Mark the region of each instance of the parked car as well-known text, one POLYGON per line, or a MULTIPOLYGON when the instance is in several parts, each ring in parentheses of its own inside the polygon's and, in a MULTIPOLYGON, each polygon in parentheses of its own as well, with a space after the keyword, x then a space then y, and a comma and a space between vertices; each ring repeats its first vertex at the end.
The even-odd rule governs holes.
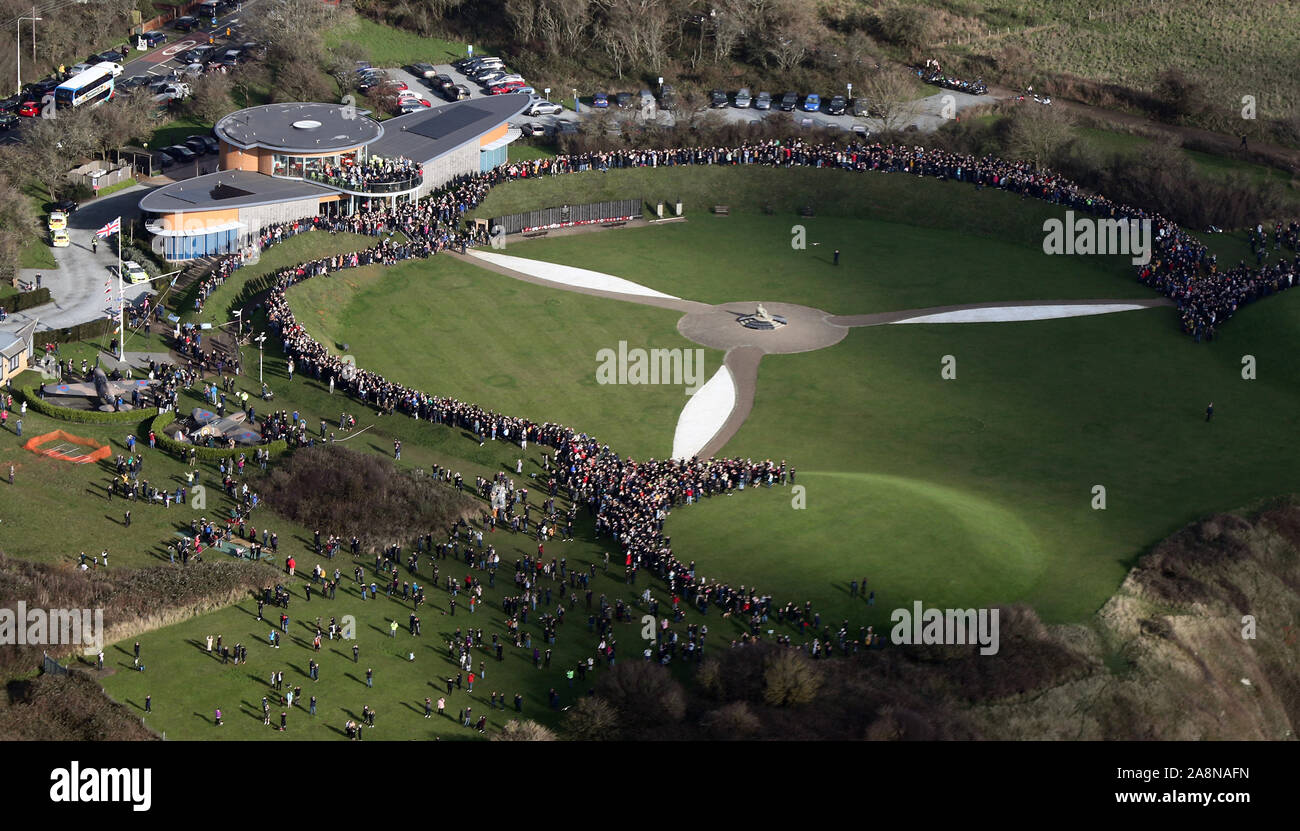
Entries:
POLYGON ((106 62, 115 63, 121 61, 123 57, 121 50, 107 50, 92 56, 96 60, 88 61, 93 63, 106 62))
POLYGON ((547 134, 547 128, 542 124, 534 122, 530 122, 519 126, 523 135, 528 137, 543 136, 547 134))
POLYGON ((753 104, 754 108, 760 110, 770 110, 772 101, 772 95, 768 92, 760 91, 755 98, 753 104))
POLYGON ((51 231, 51 243, 52 247, 70 247, 70 239, 68 231, 65 229, 51 231))
POLYGON ((163 149, 163 153, 171 157, 174 162, 178 163, 195 161, 198 157, 196 153, 184 145, 173 145, 163 149))
POLYGON ((165 33, 160 31, 152 31, 146 33, 142 36, 148 48, 154 48, 167 41, 169 36, 165 33))
POLYGON ((668 111, 674 109, 677 104, 675 90, 670 84, 664 84, 661 88, 659 107, 668 111))
POLYGON ((804 99, 802 109, 806 112, 816 112, 820 110, 821 103, 820 96, 814 93, 809 93, 804 99))
POLYGON ((503 64, 485 64, 466 73, 467 77, 480 82, 490 77, 499 77, 510 73, 503 64))
POLYGON ((101 68, 109 70, 115 79, 118 77, 124 72, 124 67, 119 63, 112 61, 106 61, 96 64, 96 68, 101 68))
POLYGON ((79 203, 74 200, 68 199, 56 201, 51 207, 52 210, 60 211, 69 215, 75 212, 79 208, 79 203))
POLYGON ((146 75, 135 75, 115 82, 115 91, 120 93, 129 94, 141 88, 149 85, 153 80, 152 76, 146 75))
POLYGON ((0 131, 9 131, 15 128, 18 124, 18 119, 13 113, 7 112, 0 112, 0 131))
POLYGON ((524 87, 524 81, 509 81, 489 87, 488 93, 492 95, 499 95, 517 92, 524 87))
POLYGON ((737 93, 734 100, 734 106, 741 109, 750 108, 752 101, 750 91, 746 88, 741 88, 737 93))
POLYGON ((797 106, 799 98, 798 94, 794 92, 788 92, 781 97, 780 108, 782 111, 791 112, 795 110, 797 106))
POLYGON ((496 86, 508 82, 518 82, 522 85, 526 82, 522 75, 514 73, 492 73, 478 80, 482 85, 486 87, 496 86))
POLYGON ((448 91, 447 97, 453 101, 465 100, 471 97, 471 90, 465 85, 461 84, 457 84, 448 91))
POLYGON ((134 284, 144 283, 149 281, 149 275, 140 264, 132 260, 128 260, 121 263, 122 275, 122 279, 127 282, 134 284))
POLYGON ((837 95, 832 97, 826 106, 826 112, 830 115, 842 115, 846 112, 847 100, 843 95, 837 95))
POLYGON ((852 107, 852 115, 858 117, 866 117, 869 113, 869 101, 864 97, 853 98, 852 107))
POLYGON ((537 87, 520 87, 514 91, 516 95, 526 95, 531 98, 537 98, 537 87))
POLYGON ((432 77, 438 73, 434 65, 424 62, 410 64, 411 73, 419 77, 427 79, 432 77))
POLYGON ((633 98, 632 94, 627 92, 620 92, 615 95, 615 103, 618 108, 625 109, 630 106, 633 98))
POLYGON ((540 100, 532 103, 524 113, 529 116, 554 115, 563 112, 563 107, 556 103, 546 100, 540 100))
POLYGON ((593 93, 591 105, 593 108, 602 109, 609 107, 608 95, 602 92, 593 93))
POLYGON ((0 101, 0 112, 12 114, 21 106, 23 99, 21 95, 13 95, 0 101))
POLYGON ((94 63, 83 62, 75 64, 67 70, 69 77, 75 76, 91 69, 94 65, 94 63))
POLYGON ((726 91, 715 89, 710 92, 710 106, 714 108, 721 108, 729 106, 730 102, 726 91))
POLYGON ((200 138, 195 136, 191 136, 184 141, 183 145, 192 151, 197 156, 205 155, 208 151, 206 143, 200 138))
POLYGON ((449 88, 454 86, 455 82, 449 75, 443 74, 436 74, 428 81, 428 85, 436 92, 443 93, 449 88))
POLYGON ((18 110, 17 114, 22 117, 33 118, 39 116, 40 112, 40 105, 37 101, 27 100, 22 102, 18 110))
POLYGON ((66 213, 57 210, 51 212, 48 218, 47 226, 50 231, 62 230, 67 228, 67 223, 68 217, 66 213))
POLYGON ((205 148, 205 152, 210 153, 217 153, 220 148, 220 144, 218 140, 211 135, 192 135, 187 137, 186 145, 192 141, 197 140, 202 142, 205 148))

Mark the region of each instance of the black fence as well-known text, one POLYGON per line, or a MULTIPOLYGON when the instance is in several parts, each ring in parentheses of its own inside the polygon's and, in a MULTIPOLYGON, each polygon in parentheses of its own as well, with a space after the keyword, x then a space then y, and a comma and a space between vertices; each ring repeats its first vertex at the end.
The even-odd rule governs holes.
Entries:
POLYGON ((500 225, 506 234, 523 233, 564 227, 639 219, 643 215, 642 200, 637 198, 576 205, 567 205, 542 209, 519 214, 496 217, 489 220, 489 232, 496 234, 495 228, 500 225))

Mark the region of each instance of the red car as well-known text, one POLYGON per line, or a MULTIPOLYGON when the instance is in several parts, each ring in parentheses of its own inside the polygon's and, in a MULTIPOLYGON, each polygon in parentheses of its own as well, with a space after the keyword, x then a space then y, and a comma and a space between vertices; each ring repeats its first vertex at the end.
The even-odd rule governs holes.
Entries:
POLYGON ((489 94, 493 95, 506 94, 514 91, 526 85, 524 81, 512 81, 493 86, 489 90, 489 94))
POLYGON ((17 112, 19 116, 26 117, 36 117, 40 115, 40 102, 30 101, 23 101, 17 112))

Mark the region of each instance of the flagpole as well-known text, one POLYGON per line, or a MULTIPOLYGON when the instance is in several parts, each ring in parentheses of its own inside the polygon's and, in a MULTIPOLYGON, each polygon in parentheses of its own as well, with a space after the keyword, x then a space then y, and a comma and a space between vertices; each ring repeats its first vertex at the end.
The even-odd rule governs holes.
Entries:
POLYGON ((118 322, 118 360, 122 362, 124 354, 124 324, 123 291, 120 224, 121 220, 120 215, 117 221, 118 225, 117 266, 119 306, 118 322))

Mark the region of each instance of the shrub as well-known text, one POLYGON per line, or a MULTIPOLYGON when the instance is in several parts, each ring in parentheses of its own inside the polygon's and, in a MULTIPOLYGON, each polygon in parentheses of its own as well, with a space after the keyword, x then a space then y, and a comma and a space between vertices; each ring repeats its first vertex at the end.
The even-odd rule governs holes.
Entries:
POLYGON ((758 732, 761 726, 760 720, 753 713, 745 701, 736 701, 706 713, 701 720, 701 727, 714 738, 725 740, 737 740, 749 738, 758 732))
POLYGON ((480 509, 480 502, 428 477, 420 477, 400 470, 390 459, 329 444, 296 450, 286 463, 265 474, 259 491, 267 495, 267 502, 277 513, 308 528, 327 528, 334 533, 357 536, 366 550, 378 550, 399 541, 409 540, 412 534, 434 530, 445 531, 462 518, 472 516, 480 509))
POLYGON ((596 696, 586 696, 579 699, 565 715, 564 728, 567 735, 575 739, 586 741, 600 741, 614 738, 618 729, 618 713, 608 702, 596 696))
POLYGON ((608 701, 628 724, 638 726, 654 726, 682 720, 685 712, 685 696, 682 686, 674 679, 666 668, 658 664, 644 661, 628 661, 616 665, 600 678, 596 688, 597 694, 608 701))
POLYGON ((15 312, 39 306, 51 302, 51 296, 48 288, 42 287, 31 291, 23 292, 0 299, 0 304, 9 312, 15 312))
POLYGON ((548 728, 534 721, 528 720, 511 719, 503 728, 500 733, 492 737, 491 741, 553 741, 557 740, 555 733, 548 728))
POLYGON ((818 669, 801 653, 789 648, 775 651, 766 660, 764 699, 770 706, 805 706, 814 699, 821 685, 821 675, 818 669))

